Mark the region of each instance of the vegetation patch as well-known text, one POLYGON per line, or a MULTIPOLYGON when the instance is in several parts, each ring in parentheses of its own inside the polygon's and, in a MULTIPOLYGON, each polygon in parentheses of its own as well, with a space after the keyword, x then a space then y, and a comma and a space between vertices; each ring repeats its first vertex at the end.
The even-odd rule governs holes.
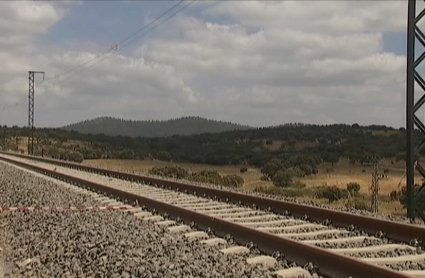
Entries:
POLYGON ((163 177, 170 178, 180 179, 203 183, 225 186, 226 187, 233 187, 235 188, 240 187, 244 184, 244 180, 240 175, 233 174, 222 176, 217 172, 219 171, 203 170, 198 172, 194 172, 190 173, 184 169, 178 166, 165 166, 163 167, 155 166, 148 171, 149 174, 155 175, 163 177))

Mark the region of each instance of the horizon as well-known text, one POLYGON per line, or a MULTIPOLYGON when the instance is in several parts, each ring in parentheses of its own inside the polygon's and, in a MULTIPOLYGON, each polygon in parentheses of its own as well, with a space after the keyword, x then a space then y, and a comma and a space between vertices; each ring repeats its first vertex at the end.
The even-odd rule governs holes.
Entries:
MULTIPOLYGON (((200 118, 204 120, 233 124, 248 127, 252 129, 267 128, 274 128, 287 125, 305 125, 307 126, 312 125, 318 126, 341 125, 346 125, 351 126, 357 124, 362 127, 379 126, 384 126, 387 128, 391 128, 397 130, 401 128, 405 128, 404 126, 398 127, 381 124, 377 124, 375 123, 364 125, 356 123, 348 124, 350 123, 344 123, 322 124, 317 124, 297 122, 293 122, 283 123, 275 125, 265 126, 255 126, 243 125, 239 123, 227 121, 217 120, 209 118, 205 118, 200 116, 191 115, 189 116, 184 116, 176 118, 172 118, 163 120, 147 119, 149 120, 138 120, 126 119, 108 116, 101 116, 73 123, 67 124, 62 126, 50 127, 45 126, 35 127, 37 129, 62 129, 69 126, 78 124, 103 118, 108 118, 118 120, 138 122, 147 122, 152 121, 165 122, 174 120, 178 120, 186 118, 200 118)), ((5 125, 9 128, 13 128, 11 127, 16 126, 19 128, 25 128, 29 127, 25 125, 18 126, 20 125, 5 125)), ((415 130, 417 129, 415 126, 415 130)))

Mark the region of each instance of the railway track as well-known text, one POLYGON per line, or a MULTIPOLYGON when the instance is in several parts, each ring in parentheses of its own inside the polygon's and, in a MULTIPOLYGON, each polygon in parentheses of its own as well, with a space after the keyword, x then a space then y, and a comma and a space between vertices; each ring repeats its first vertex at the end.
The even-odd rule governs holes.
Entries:
MULTIPOLYGON (((190 185, 101 169, 66 162, 33 157, 2 155, 0 158, 14 164, 90 188, 131 203, 138 202, 151 209, 168 214, 167 217, 179 218, 188 224, 193 222, 197 225, 183 225, 181 221, 165 220, 161 215, 143 212, 138 215, 166 226, 172 231, 188 232, 196 226, 200 230, 212 229, 218 237, 232 235, 237 243, 250 246, 235 246, 222 251, 248 253, 253 245, 266 254, 272 254, 278 251, 285 255, 285 259, 303 265, 307 265, 306 269, 298 268, 283 269, 280 273, 285 277, 291 272, 295 275, 311 275, 305 271, 316 272, 328 277, 425 277, 425 255, 421 249, 421 244, 412 246, 404 244, 422 241, 425 236, 425 228, 338 212, 224 191, 215 189, 190 185), (376 233, 375 237, 359 230, 376 233), (319 223, 310 219, 328 220, 319 223), (308 214, 311 218, 296 217, 308 214), (228 201, 240 202, 234 205, 228 201)), ((275 258, 267 256, 258 256, 251 259, 251 263, 259 262, 267 264, 276 264, 275 258)), ((223 242, 219 237, 205 240, 206 244, 223 242)), ((207 238, 212 234, 193 232, 194 235, 207 238)), ((122 203, 100 198, 111 205, 122 205, 122 203)))
POLYGON ((160 225, 134 215, 143 212, 140 207, 126 209, 110 207, 103 209, 101 202, 96 200, 105 197, 73 185, 0 161, 0 203, 10 207, 19 206, 20 210, 8 210, 0 213, 0 246, 4 251, 0 250, 0 262, 3 254, 5 259, 4 269, 0 268, 0 278, 4 270, 4 277, 11 278, 61 277, 76 278, 118 277, 123 278, 167 278, 182 277, 193 278, 197 277, 214 278, 275 278, 272 274, 273 270, 260 265, 249 265, 245 260, 254 254, 236 255, 223 255, 218 248, 202 245, 195 239, 188 237, 188 233, 173 233, 160 225))

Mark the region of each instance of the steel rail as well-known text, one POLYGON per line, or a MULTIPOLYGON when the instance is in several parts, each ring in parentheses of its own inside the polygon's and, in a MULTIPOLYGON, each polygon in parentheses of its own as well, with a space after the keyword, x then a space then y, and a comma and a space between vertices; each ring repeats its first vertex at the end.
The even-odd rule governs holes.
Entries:
POLYGON ((407 243, 414 239, 418 240, 421 245, 425 247, 425 227, 393 221, 376 218, 334 210, 284 201, 241 193, 190 184, 141 175, 112 170, 93 167, 76 163, 40 157, 23 155, 19 154, 0 151, 0 154, 10 155, 27 159, 32 159, 37 161, 49 163, 57 165, 101 174, 124 179, 132 180, 148 184, 158 185, 193 194, 209 196, 224 200, 249 206, 254 205, 262 209, 270 209, 272 212, 279 213, 289 212, 293 216, 300 217, 307 215, 312 221, 319 221, 330 220, 334 226, 347 228, 346 227, 353 225, 360 230, 373 234, 382 231, 387 238, 407 243))
POLYGON ((0 157, 0 159, 15 165, 84 187, 95 191, 114 196, 132 203, 137 203, 150 209, 154 209, 159 212, 166 213, 172 218, 180 218, 186 223, 191 223, 195 222, 200 229, 204 229, 211 228, 217 235, 222 236, 228 234, 232 235, 237 243, 242 244, 253 242, 258 249, 268 254, 278 251, 285 255, 285 259, 295 262, 301 265, 311 262, 318 267, 318 273, 327 277, 355 277, 370 278, 374 277, 387 278, 408 278, 409 276, 393 270, 334 253, 314 246, 301 243, 288 238, 280 237, 270 233, 257 230, 200 213, 169 204, 117 189, 47 169, 30 164, 3 157, 0 157))

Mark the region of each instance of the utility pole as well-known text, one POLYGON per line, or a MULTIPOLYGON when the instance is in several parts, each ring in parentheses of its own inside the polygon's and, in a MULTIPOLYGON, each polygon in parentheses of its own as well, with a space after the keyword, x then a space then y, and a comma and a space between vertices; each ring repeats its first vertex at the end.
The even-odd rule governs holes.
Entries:
POLYGON ((378 211, 379 205, 378 205, 379 185, 379 178, 380 180, 379 174, 378 161, 374 161, 372 165, 372 180, 370 189, 371 197, 371 210, 373 213, 377 213, 378 211))
POLYGON ((30 130, 29 132, 28 139, 28 155, 33 155, 34 153, 34 97, 35 93, 34 80, 35 74, 38 73, 43 74, 43 80, 44 82, 45 72, 37 71, 29 71, 29 103, 28 122, 28 126, 30 130))

